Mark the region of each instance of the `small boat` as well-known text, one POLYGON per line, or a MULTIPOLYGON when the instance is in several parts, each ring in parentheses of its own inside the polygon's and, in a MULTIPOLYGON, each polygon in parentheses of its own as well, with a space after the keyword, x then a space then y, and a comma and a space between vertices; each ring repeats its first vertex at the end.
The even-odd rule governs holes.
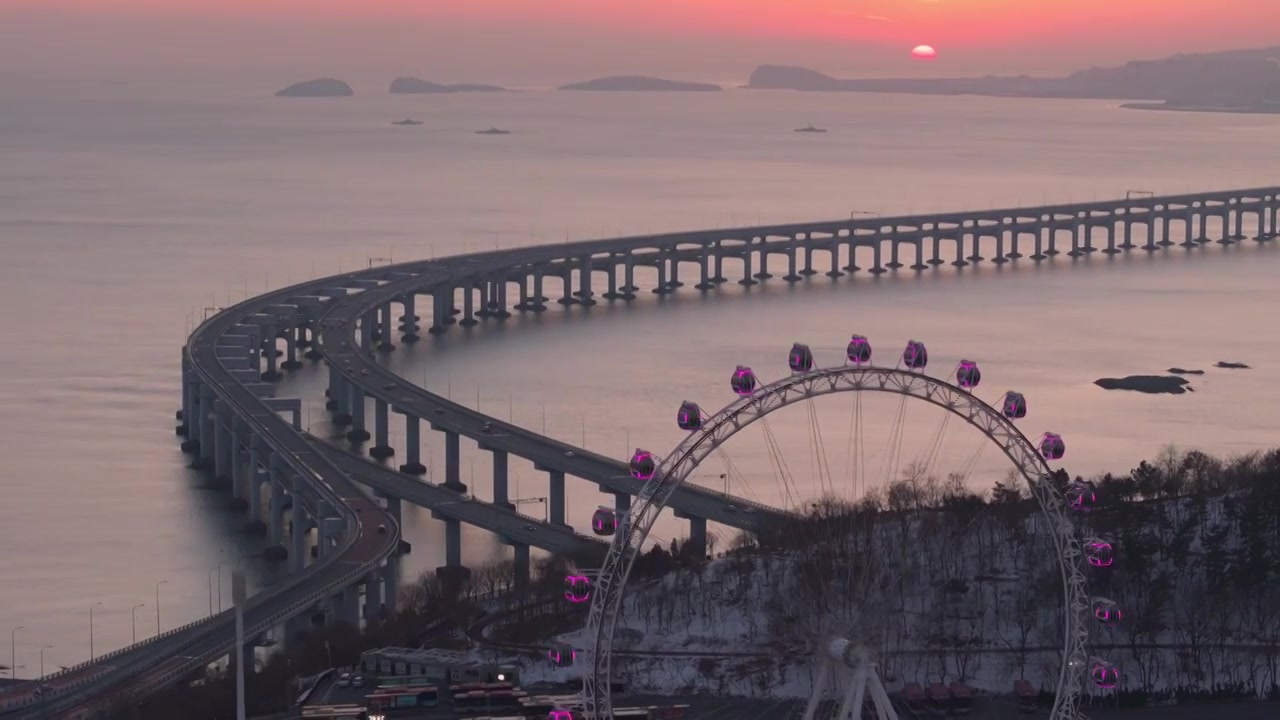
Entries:
POLYGON ((503 130, 495 127, 491 127, 486 130, 476 131, 475 135, 476 134, 483 135, 505 135, 510 134, 510 131, 503 130))
POLYGON ((822 128, 818 128, 810 124, 803 128, 798 128, 794 130, 794 132, 803 133, 825 133, 828 131, 822 128))
POLYGON ((405 119, 393 122, 392 125, 403 126, 410 126, 423 125, 422 121, 418 121, 411 118, 405 118, 405 119))

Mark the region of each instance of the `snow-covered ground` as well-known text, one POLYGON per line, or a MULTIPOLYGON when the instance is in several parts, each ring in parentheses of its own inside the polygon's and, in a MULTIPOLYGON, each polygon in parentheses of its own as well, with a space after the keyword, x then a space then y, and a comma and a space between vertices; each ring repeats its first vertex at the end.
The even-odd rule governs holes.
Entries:
MULTIPOLYGON (((726 556, 695 570, 680 571, 629 589, 615 642, 615 652, 719 653, 723 656, 614 657, 614 669, 632 685, 664 693, 710 692, 735 695, 807 696, 815 666, 811 649, 819 638, 838 634, 868 645, 878 657, 887 689, 961 679, 979 690, 1007 693, 1016 677, 1048 690, 1057 684, 1062 633, 1062 604, 1058 566, 1039 513, 984 505, 954 512, 922 512, 909 517, 882 515, 873 526, 837 540, 832 533, 801 539, 803 549, 786 555, 726 556)), ((1248 607, 1226 608, 1205 582, 1217 566, 1197 536, 1204 532, 1229 549, 1240 544, 1232 515, 1219 502, 1173 501, 1148 505, 1140 528, 1113 526, 1118 559, 1113 569, 1090 572, 1091 594, 1105 594, 1122 603, 1126 621, 1114 629, 1091 623, 1091 651, 1120 668, 1122 689, 1145 690, 1236 688, 1265 692, 1276 679, 1280 648, 1267 642, 1280 632, 1280 604, 1263 613, 1269 595, 1257 595, 1264 624, 1252 629, 1248 607)), ((525 679, 572 680, 579 671, 551 669, 545 658, 532 658, 525 664, 525 679)), ((1105 531, 1114 518, 1095 524, 1094 532, 1105 531)), ((560 639, 582 648, 576 633, 560 639)))

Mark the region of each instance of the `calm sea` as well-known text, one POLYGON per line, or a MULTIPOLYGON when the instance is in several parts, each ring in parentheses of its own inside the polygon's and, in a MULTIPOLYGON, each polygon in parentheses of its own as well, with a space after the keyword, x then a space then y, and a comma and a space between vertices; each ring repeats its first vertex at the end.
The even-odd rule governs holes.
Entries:
MULTIPOLYGON (((35 676, 44 644, 46 672, 88 658, 92 604, 94 650, 100 653, 130 641, 135 609, 139 639, 155 631, 157 582, 163 628, 193 620, 217 608, 217 576, 260 547, 179 453, 173 432, 180 343, 207 308, 315 275, 368 266, 372 257, 406 260, 473 250, 622 234, 848 216, 991 207, 1279 183, 1278 119, 1266 116, 1127 112, 1104 102, 738 92, 680 95, 563 94, 555 92, 284 101, 246 86, 185 91, 125 86, 0 91, 0 467, 0 632, 16 628, 19 677, 35 676), (790 132, 808 122, 830 129, 824 136, 790 132), (472 134, 493 124, 513 132, 496 138, 472 134), (423 120, 421 127, 392 127, 405 115, 423 120)), ((1081 474, 1125 470, 1169 444, 1234 454, 1265 447, 1275 439, 1280 252, 1248 243, 1238 248, 1127 257, 891 277, 726 289, 524 318, 399 350, 388 361, 404 375, 490 412, 620 457, 635 445, 662 453, 680 440, 673 413, 684 398, 714 409, 728 400, 727 375, 739 362, 778 378, 791 342, 809 342, 822 361, 837 362, 850 332, 866 333, 884 358, 912 337, 928 342, 934 371, 948 373, 962 357, 981 362, 984 398, 1019 389, 1030 399, 1027 434, 1052 430, 1066 437, 1068 468, 1081 474), (1097 377, 1159 372, 1172 366, 1209 369, 1182 397, 1105 392, 1091 385, 1097 377), (1217 360, 1246 361, 1253 370, 1212 370, 1217 360)), ((849 458, 854 400, 840 395, 770 417, 766 427, 782 447, 787 473, 770 472, 763 425, 745 431, 698 479, 777 504, 792 485, 811 498, 829 483, 844 493, 883 483, 885 442, 903 427, 902 465, 938 446, 938 473, 975 463, 970 483, 985 488, 1008 470, 973 431, 916 402, 899 421, 896 400, 863 399, 864 460, 849 458), (809 448, 818 427, 827 461, 809 448)), ((406 510, 407 574, 440 565, 443 530, 427 513, 406 510)), ((324 435, 320 372, 309 367, 281 385, 310 399, 307 424, 324 435)), ((530 466, 513 462, 515 492, 537 516, 546 485, 530 466)), ((486 457, 470 448, 461 471, 488 497, 486 457)), ((604 496, 578 482, 571 501, 579 526, 604 496)), ((502 553, 484 533, 470 533, 466 557, 477 564, 502 553)), ((443 452, 431 437, 427 457, 439 471, 443 452)), ((682 532, 673 520, 657 529, 667 538, 682 532)), ((249 559, 259 583, 272 573, 249 559)))

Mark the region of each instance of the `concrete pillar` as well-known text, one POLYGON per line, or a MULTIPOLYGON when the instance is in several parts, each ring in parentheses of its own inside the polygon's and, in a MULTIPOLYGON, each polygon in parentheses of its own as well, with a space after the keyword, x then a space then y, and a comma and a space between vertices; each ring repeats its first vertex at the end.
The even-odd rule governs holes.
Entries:
POLYGON ((504 276, 494 282, 494 306, 492 312, 493 317, 500 319, 510 318, 511 314, 508 310, 507 281, 504 276))
POLYGON ((208 386, 202 386, 200 392, 199 417, 200 432, 199 445, 199 452, 200 464, 206 465, 212 462, 212 458, 215 451, 214 425, 214 407, 215 395, 213 389, 208 386))
POLYGON ((536 312, 544 311, 547 308, 545 304, 547 300, 543 293, 543 286, 544 274, 540 271, 535 271, 533 275, 533 292, 528 304, 529 309, 536 312))
POLYGON ((388 558, 382 570, 383 587, 382 594, 384 607, 388 613, 393 613, 397 610, 398 604, 399 570, 399 561, 398 556, 394 555, 388 558))
POLYGON ((492 465, 493 469, 493 504, 514 509, 509 497, 508 454, 504 451, 493 451, 492 465))
POLYGON ((306 546, 306 541, 311 521, 307 515, 300 496, 295 495, 291 511, 292 519, 291 526, 292 552, 292 572, 301 572, 305 567, 308 554, 306 546))
POLYGON ((679 280, 680 262, 680 258, 677 250, 673 248, 667 255, 669 259, 669 279, 665 285, 669 290, 674 290, 685 285, 679 280))
POLYGON ((382 352, 389 352, 395 349, 394 339, 397 326, 392 310, 392 303, 388 301, 381 306, 381 320, 379 340, 377 349, 382 352))
POLYGON ((191 388, 194 381, 194 373, 187 356, 184 351, 181 357, 181 366, 182 388, 181 422, 177 429, 179 435, 189 439, 191 435, 187 424, 192 417, 192 407, 191 388))
MULTIPOLYGON (((954 238, 955 244, 955 258, 951 264, 957 267, 963 267, 969 264, 964 258, 964 241, 965 235, 962 227, 958 227, 953 230, 955 234, 954 238)), ((879 244, 875 247, 877 251, 875 259, 877 269, 880 267, 879 244)), ((878 272, 874 268, 871 272, 878 272)))
POLYGON ((237 416, 233 417, 232 442, 231 488, 234 500, 247 500, 245 464, 245 459, 243 455, 247 441, 247 433, 244 421, 237 416))
POLYGON ((359 589, 357 585, 351 585, 341 591, 338 606, 338 621, 358 628, 360 615, 359 602, 359 589))
MULTIPOLYGON (((1072 224, 1071 231, 1071 249, 1068 253, 1068 257, 1078 257, 1086 254, 1081 248, 1081 223, 1077 222, 1072 224)), ((1086 221, 1083 225, 1085 239, 1090 238, 1092 231, 1092 225, 1086 221)), ((1108 252, 1115 253, 1114 248, 1110 248, 1108 252)), ((1051 232, 1055 231, 1051 228, 1051 232)))
POLYGON ((753 254, 749 245, 743 248, 743 278, 739 280, 739 284, 745 286, 757 285, 757 281, 752 278, 753 272, 752 273, 753 254))
POLYGON ((640 289, 635 285, 634 278, 634 255, 628 251, 624 257, 624 284, 621 290, 624 294, 624 299, 629 300, 634 299, 634 294, 640 289))
POLYGON ((463 317, 459 322, 460 326, 467 327, 476 325, 478 321, 475 318, 474 298, 477 288, 472 284, 468 284, 463 286, 463 317))
POLYGON ((653 288, 651 292, 660 296, 668 294, 672 291, 668 284, 667 267, 668 265, 665 251, 661 251, 658 256, 656 265, 657 275, 656 287, 653 288))
POLYGON ((420 476, 426 474, 426 468, 421 462, 420 455, 421 451, 420 434, 420 419, 410 415, 405 415, 406 438, 405 443, 406 463, 400 466, 400 471, 410 474, 420 476))
POLYGON ((891 234, 888 241, 890 252, 890 262, 885 266, 890 269, 900 269, 903 265, 899 260, 899 243, 895 234, 891 234))
MULTIPOLYGON (((873 253, 873 266, 868 272, 878 275, 887 272, 882 263, 882 241, 877 237, 871 246, 873 253)), ((957 242, 957 252, 962 254, 962 248, 958 239, 957 242)), ((965 262, 957 255, 957 262, 965 262)))
POLYGON ((285 496, 285 489, 292 486, 289 475, 289 469, 279 456, 273 454, 270 465, 270 496, 268 530, 268 541, 270 545, 278 546, 283 544, 282 532, 285 496))
POLYGON ((468 487, 460 481, 460 442, 459 435, 455 432, 445 430, 445 452, 446 474, 444 486, 455 491, 465 493, 468 487))
POLYGON ((513 546, 514 554, 514 583, 517 593, 522 593, 526 592, 529 586, 531 578, 531 570, 530 547, 524 544, 517 544, 513 546))
POLYGON ((985 259, 981 254, 981 240, 983 236, 979 223, 975 220, 970 233, 972 242, 971 253, 967 258, 970 262, 979 263, 985 259))
POLYGON ((451 304, 450 297, 453 291, 451 287, 435 290, 432 296, 432 324, 428 330, 429 334, 440 334, 446 331, 448 325, 452 320, 450 312, 451 304))
POLYGON ((214 401, 214 450, 213 454, 215 483, 221 483, 229 480, 229 469, 230 443, 229 432, 226 427, 229 420, 227 416, 229 412, 225 403, 220 399, 214 401))
POLYGON ((562 265, 560 273, 562 296, 557 302, 562 305, 569 305, 577 303, 574 294, 572 280, 572 266, 567 259, 562 265))
POLYGON ((579 260, 579 290, 575 293, 581 303, 585 305, 590 305, 594 304, 593 297, 592 283, 593 261, 591 255, 584 255, 579 260))
POLYGON ((250 448, 247 466, 247 481, 245 489, 246 494, 248 522, 252 524, 261 521, 261 503, 260 490, 261 480, 259 476, 261 472, 259 465, 261 457, 268 451, 260 435, 255 434, 250 437, 250 448))
POLYGON ((566 525, 565 516, 565 475, 562 471, 551 470, 549 474, 549 482, 548 515, 551 525, 566 525))
POLYGON ((380 399, 375 399, 375 418, 374 445, 369 452, 371 456, 377 459, 384 459, 394 456, 394 450, 389 444, 389 408, 387 403, 380 399))
POLYGON ((626 493, 614 493, 615 505, 615 510, 620 514, 630 513, 632 497, 626 493))
POLYGON ((370 433, 366 430, 365 419, 365 397, 363 389, 355 383, 349 383, 350 403, 351 429, 347 434, 347 439, 353 443, 361 443, 370 439, 370 433))
POLYGON ((374 312, 367 312, 359 319, 360 329, 360 344, 365 353, 372 353, 376 347, 376 342, 374 338, 374 332, 376 328, 376 317, 374 312))
POLYGON ((364 584, 365 595, 364 600, 364 617, 366 624, 373 624, 380 621, 382 605, 382 585, 380 575, 377 571, 368 574, 365 579, 364 584))
POLYGON ((278 369, 278 356, 279 352, 276 346, 277 336, 277 329, 273 326, 266 326, 263 330, 264 351, 266 362, 266 369, 261 375, 262 381, 272 382, 280 379, 281 375, 278 369))
POLYGON ((707 540, 706 519, 698 517, 690 516, 690 535, 688 543, 689 548, 692 555, 697 558, 704 558, 707 553, 707 540))
POLYGON ((447 567, 462 567, 461 552, 462 541, 461 538, 461 525, 458 520, 450 519, 445 519, 445 538, 446 550, 445 555, 447 567))
POLYGON ((409 293, 401 299, 402 305, 404 309, 404 319, 402 341, 406 343, 411 343, 416 342, 419 338, 418 332, 419 328, 416 312, 416 295, 413 293, 409 293))
POLYGON ((324 517, 318 523, 319 528, 317 557, 322 558, 328 555, 333 550, 334 542, 343 530, 344 523, 342 519, 337 517, 324 517))
MULTIPOLYGON (((798 249, 794 240, 787 250, 786 255, 788 262, 788 270, 787 274, 783 276, 783 280, 790 282, 795 282, 804 278, 799 274, 797 265, 798 261, 798 249)), ((703 270, 705 276, 705 264, 703 270)))
POLYGON ((289 328, 285 333, 286 348, 285 355, 285 361, 281 364, 281 368, 285 370, 292 370, 300 368, 302 364, 298 359, 297 328, 289 328))
POLYGON ((237 652, 233 653, 232 661, 242 664, 244 668, 244 675, 247 677, 252 675, 256 670, 256 644, 254 640, 249 640, 244 646, 239 648, 237 652))

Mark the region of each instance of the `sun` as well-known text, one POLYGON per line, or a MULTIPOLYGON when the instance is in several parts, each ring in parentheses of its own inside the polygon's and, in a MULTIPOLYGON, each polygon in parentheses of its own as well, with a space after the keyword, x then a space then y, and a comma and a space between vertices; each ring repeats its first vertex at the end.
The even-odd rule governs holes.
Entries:
POLYGON ((932 46, 925 44, 921 44, 912 49, 911 54, 913 58, 927 60, 937 58, 937 51, 932 46))

